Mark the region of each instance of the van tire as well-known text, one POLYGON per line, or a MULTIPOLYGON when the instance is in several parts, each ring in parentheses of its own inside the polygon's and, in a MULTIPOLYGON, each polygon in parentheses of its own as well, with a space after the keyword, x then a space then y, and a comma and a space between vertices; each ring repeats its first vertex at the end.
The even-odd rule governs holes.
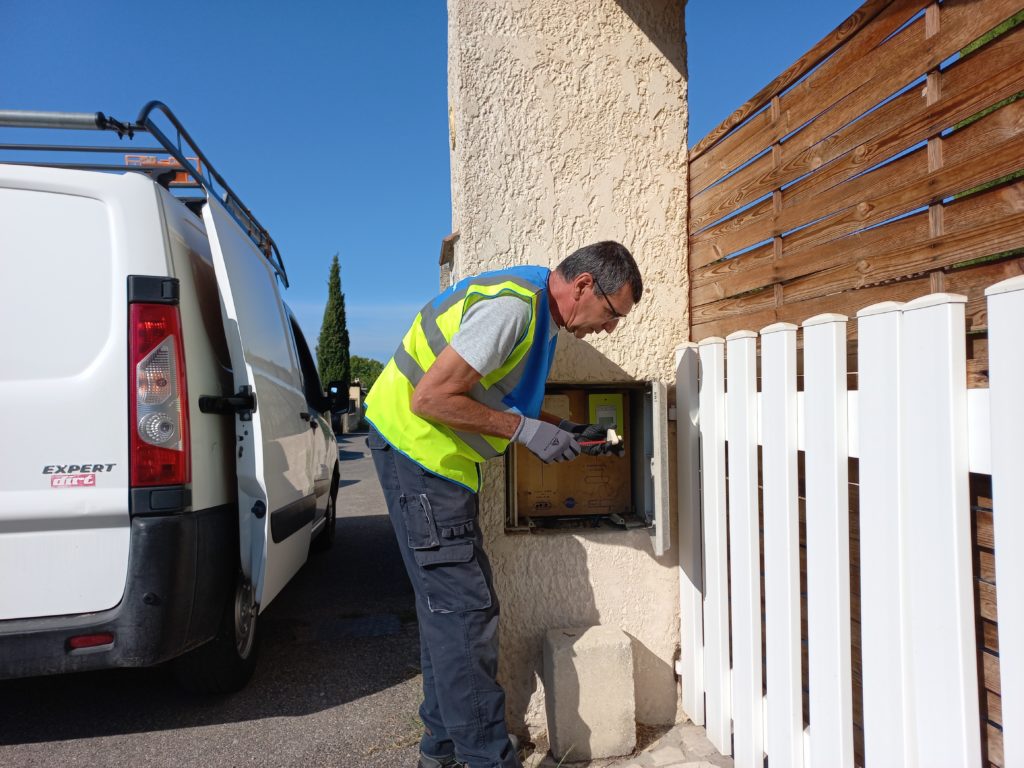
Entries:
POLYGON ((226 603, 219 631, 213 639, 178 658, 174 662, 174 672, 179 685, 186 690, 197 693, 218 694, 232 693, 243 689, 253 675, 257 661, 259 642, 257 621, 258 607, 252 602, 252 588, 248 581, 239 572, 236 589, 226 603))
POLYGON ((339 477, 337 469, 335 469, 327 504, 326 520, 323 527, 311 543, 311 549, 316 552, 325 552, 332 548, 336 537, 337 499, 339 484, 339 477))

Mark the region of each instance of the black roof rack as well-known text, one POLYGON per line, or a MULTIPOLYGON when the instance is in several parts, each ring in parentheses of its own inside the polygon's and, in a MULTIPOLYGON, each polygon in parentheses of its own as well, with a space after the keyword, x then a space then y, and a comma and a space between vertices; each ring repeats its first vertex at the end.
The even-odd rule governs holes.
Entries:
MULTIPOLYGON (((118 139, 134 139, 136 133, 148 133, 160 147, 131 147, 132 153, 153 153, 169 155, 178 165, 146 164, 135 165, 54 160, 1 160, 10 164, 72 168, 76 169, 143 173, 164 186, 191 189, 201 188, 209 194, 222 200, 230 213, 271 264, 286 288, 289 284, 285 268, 278 248, 269 234, 216 170, 171 110, 162 102, 150 101, 141 110, 134 123, 124 123, 101 112, 89 113, 0 110, 0 127, 110 131, 117 134, 118 139), (154 121, 155 113, 159 113, 172 125, 175 136, 173 141, 154 121), (182 172, 191 180, 183 183, 175 178, 182 172)), ((60 144, 16 144, 2 143, 0 151, 58 153, 112 153, 125 151, 123 145, 101 146, 80 146, 60 144)))

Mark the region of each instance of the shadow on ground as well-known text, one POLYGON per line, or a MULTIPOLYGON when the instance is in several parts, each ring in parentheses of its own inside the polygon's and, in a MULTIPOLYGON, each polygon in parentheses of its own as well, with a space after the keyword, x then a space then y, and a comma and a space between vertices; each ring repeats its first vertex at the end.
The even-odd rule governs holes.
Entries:
MULTIPOLYGON (((387 690, 419 674, 419 653, 412 591, 405 574, 387 515, 375 514, 354 517, 342 514, 338 519, 336 545, 330 552, 313 557, 261 617, 262 641, 260 661, 255 676, 246 689, 235 695, 212 697, 188 694, 178 688, 169 668, 108 671, 0 682, 0 744, 26 744, 305 715, 318 712, 387 690)), ((355 498, 346 508, 361 511, 367 503, 355 498)), ((350 477, 342 483, 372 486, 350 477)))

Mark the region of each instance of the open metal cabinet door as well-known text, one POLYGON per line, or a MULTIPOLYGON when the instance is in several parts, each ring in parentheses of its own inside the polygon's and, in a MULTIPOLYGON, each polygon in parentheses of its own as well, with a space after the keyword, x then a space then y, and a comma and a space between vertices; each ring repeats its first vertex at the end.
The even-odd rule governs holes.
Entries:
POLYGON ((651 428, 645 431, 644 444, 645 471, 644 476, 643 515, 650 529, 654 551, 657 556, 663 555, 671 548, 670 539, 671 528, 670 521, 668 421, 667 388, 662 381, 650 381, 650 393, 644 393, 644 420, 651 428))
POLYGON ((263 610, 303 564, 308 554, 311 526, 316 507, 309 461, 312 436, 297 357, 285 308, 279 294, 275 270, 220 202, 210 197, 202 212, 212 253, 234 379, 235 445, 237 479, 241 570, 252 586, 254 602, 263 610))

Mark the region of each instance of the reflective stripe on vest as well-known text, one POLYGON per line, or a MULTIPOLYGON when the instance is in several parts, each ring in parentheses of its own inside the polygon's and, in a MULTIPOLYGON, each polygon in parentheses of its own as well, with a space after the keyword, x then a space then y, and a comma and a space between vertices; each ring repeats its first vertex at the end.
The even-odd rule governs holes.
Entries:
POLYGON ((472 387, 467 394, 475 400, 495 410, 537 416, 556 341, 549 335, 550 321, 547 288, 548 269, 538 267, 519 267, 469 278, 441 294, 421 310, 366 399, 367 418, 388 442, 428 470, 464 485, 475 492, 479 486, 478 463, 503 454, 509 442, 505 439, 457 430, 425 420, 411 413, 411 400, 414 389, 460 327, 466 311, 478 301, 511 294, 529 303, 532 314, 528 326, 503 364, 472 387))
MULTIPOLYGON (((394 356, 394 361, 398 369, 410 382, 414 388, 426 373, 405 349, 404 346, 400 346, 394 356)), ((484 459, 494 458, 502 454, 497 451, 480 435, 447 428, 455 435, 470 446, 484 459)))

